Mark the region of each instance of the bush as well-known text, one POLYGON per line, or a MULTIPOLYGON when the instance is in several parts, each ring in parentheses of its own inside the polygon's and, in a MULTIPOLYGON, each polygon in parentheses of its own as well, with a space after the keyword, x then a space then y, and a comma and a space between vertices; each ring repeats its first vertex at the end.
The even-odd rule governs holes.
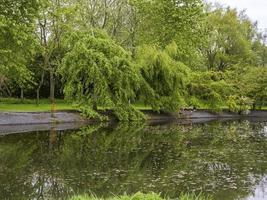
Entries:
POLYGON ((228 97, 227 105, 228 107, 231 112, 235 112, 238 113, 243 114, 248 112, 253 103, 253 102, 250 98, 242 96, 232 95, 228 97))

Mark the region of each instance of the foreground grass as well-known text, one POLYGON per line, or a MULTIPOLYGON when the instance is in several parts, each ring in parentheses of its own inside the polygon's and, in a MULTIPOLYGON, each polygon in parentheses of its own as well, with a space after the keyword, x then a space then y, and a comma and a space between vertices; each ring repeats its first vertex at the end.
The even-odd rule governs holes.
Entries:
MULTIPOLYGON (((102 198, 98 198, 94 196, 86 196, 88 195, 80 196, 76 196, 71 198, 70 200, 167 200, 170 198, 164 198, 160 197, 160 195, 153 193, 147 194, 143 194, 139 192, 134 195, 130 196, 126 195, 118 197, 113 197, 104 199, 102 198)), ((202 194, 198 195, 192 194, 183 194, 177 199, 182 200, 212 200, 212 198, 210 197, 206 197, 203 195, 202 194)))

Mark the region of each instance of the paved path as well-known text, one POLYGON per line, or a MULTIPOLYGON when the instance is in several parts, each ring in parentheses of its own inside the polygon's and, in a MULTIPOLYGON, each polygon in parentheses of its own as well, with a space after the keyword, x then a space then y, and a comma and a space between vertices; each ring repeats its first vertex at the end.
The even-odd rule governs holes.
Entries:
MULTIPOLYGON (((26 132, 46 130, 50 130, 52 129, 57 130, 76 129, 93 122, 84 118, 77 112, 61 111, 63 112, 56 112, 53 117, 52 117, 50 112, 0 112, 0 135, 11 133, 26 132)), ((267 111, 253 111, 248 115, 240 115, 232 113, 225 111, 219 114, 213 113, 207 110, 185 110, 180 113, 171 114, 165 113, 158 113, 151 111, 142 111, 147 115, 149 124, 170 123, 188 124, 189 123, 203 123, 216 120, 225 121, 235 119, 246 119, 260 121, 267 121, 267 111)), ((105 114, 109 115, 111 120, 114 121, 114 117, 111 111, 105 114)))
POLYGON ((8 125, 29 124, 40 124, 61 123, 66 123, 83 122, 86 120, 77 112, 55 112, 53 116, 52 117, 50 112, 0 112, 0 125, 8 125))

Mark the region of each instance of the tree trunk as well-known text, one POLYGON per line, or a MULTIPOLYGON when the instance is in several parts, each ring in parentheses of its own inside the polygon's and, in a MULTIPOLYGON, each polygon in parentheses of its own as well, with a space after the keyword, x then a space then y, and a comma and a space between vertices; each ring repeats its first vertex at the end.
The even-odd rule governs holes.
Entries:
POLYGON ((52 67, 50 70, 50 98, 51 102, 54 102, 54 94, 55 90, 54 75, 52 67))
POLYGON ((39 106, 40 94, 40 88, 38 87, 36 91, 36 105, 39 106))
POLYGON ((54 96, 55 90, 55 85, 54 76, 53 69, 54 68, 50 67, 50 94, 51 110, 51 114, 52 118, 54 116, 55 106, 55 94, 54 96))
POLYGON ((36 104, 39 105, 40 95, 40 90, 43 84, 44 80, 44 75, 45 71, 46 70, 42 69, 42 73, 40 82, 39 83, 38 87, 36 91, 36 104))
POLYGON ((10 98, 12 96, 11 92, 7 85, 4 83, 3 82, 3 87, 4 85, 6 92, 7 90, 7 94, 10 98))
POLYGON ((91 93, 93 110, 97 111, 97 97, 95 93, 95 85, 96 84, 92 83, 92 93, 91 93))
POLYGON ((252 105, 252 110, 255 110, 256 108, 256 104, 254 102, 252 105))
POLYGON ((20 94, 21 102, 25 101, 24 100, 24 93, 23 89, 20 90, 20 94))
POLYGON ((93 110, 97 111, 97 97, 95 93, 93 95, 93 110))
POLYGON ((97 104, 95 100, 93 102, 93 110, 96 111, 97 111, 97 104))
POLYGON ((107 14, 108 16, 107 9, 107 0, 105 0, 104 3, 104 18, 102 26, 102 29, 104 29, 106 25, 107 21, 107 14))

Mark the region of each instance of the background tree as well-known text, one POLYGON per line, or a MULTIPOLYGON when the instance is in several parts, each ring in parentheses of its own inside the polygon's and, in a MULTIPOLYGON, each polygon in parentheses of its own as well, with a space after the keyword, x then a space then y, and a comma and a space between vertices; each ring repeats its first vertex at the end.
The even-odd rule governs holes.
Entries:
POLYGON ((180 0, 176 1, 168 0, 156 0, 154 1, 139 0, 133 1, 133 5, 136 11, 138 21, 136 29, 137 29, 137 45, 155 45, 162 48, 174 41, 176 42, 179 54, 179 60, 190 67, 194 68, 200 64, 197 60, 199 56, 199 49, 200 45, 204 40, 204 22, 205 17, 203 3, 201 0, 180 0))
POLYGON ((208 69, 219 70, 224 71, 229 65, 240 64, 252 64, 255 59, 255 55, 252 49, 253 41, 256 35, 254 34, 256 33, 255 26, 245 14, 244 12, 239 13, 234 9, 228 8, 224 8, 219 6, 212 10, 208 12, 207 24, 207 28, 208 40, 206 48, 204 50, 204 54, 206 57, 208 69))
POLYGON ((256 55, 255 60, 255 65, 265 67, 267 66, 267 45, 266 47, 267 41, 267 29, 263 32, 261 32, 257 30, 256 37, 254 40, 252 48, 253 52, 255 52, 256 55))
POLYGON ((38 17, 38 21, 36 29, 36 35, 39 41, 40 47, 41 47, 36 57, 37 61, 41 56, 43 60, 42 63, 38 62, 36 64, 41 72, 38 76, 38 84, 36 89, 36 93, 37 103, 38 105, 40 94, 40 89, 44 83, 45 75, 49 74, 50 98, 53 104, 55 97, 55 88, 56 74, 55 74, 63 56, 63 52, 61 46, 61 38, 64 33, 69 33, 70 29, 74 28, 74 24, 72 22, 74 14, 74 9, 67 1, 51 0, 42 0, 38 17))
POLYGON ((1 59, 0 62, 0 66, 1 86, 2 94, 8 94, 10 97, 12 93, 8 80, 13 83, 13 87, 14 86, 21 89, 23 97, 23 90, 28 84, 32 83, 31 73, 27 67, 28 60, 31 59, 35 48, 34 29, 34 20, 38 11, 38 2, 34 0, 26 1, 27 0, 17 1, 18 0, 11 1, 7 0, 3 0, 0 5, 0 55, 1 59))
POLYGON ((135 25, 136 21, 134 8, 128 0, 124 1, 120 0, 97 0, 99 1, 91 0, 85 0, 73 1, 69 0, 69 3, 76 8, 75 22, 75 26, 77 26, 83 29, 102 29, 106 31, 112 39, 114 39, 119 44, 125 48, 129 49, 133 49, 135 42, 135 25))
POLYGON ((246 86, 246 92, 247 92, 246 96, 247 96, 253 100, 253 109, 255 109, 257 107, 261 109, 263 105, 266 105, 267 101, 267 68, 265 67, 251 67, 245 75, 244 78, 243 82, 245 82, 246 86))

